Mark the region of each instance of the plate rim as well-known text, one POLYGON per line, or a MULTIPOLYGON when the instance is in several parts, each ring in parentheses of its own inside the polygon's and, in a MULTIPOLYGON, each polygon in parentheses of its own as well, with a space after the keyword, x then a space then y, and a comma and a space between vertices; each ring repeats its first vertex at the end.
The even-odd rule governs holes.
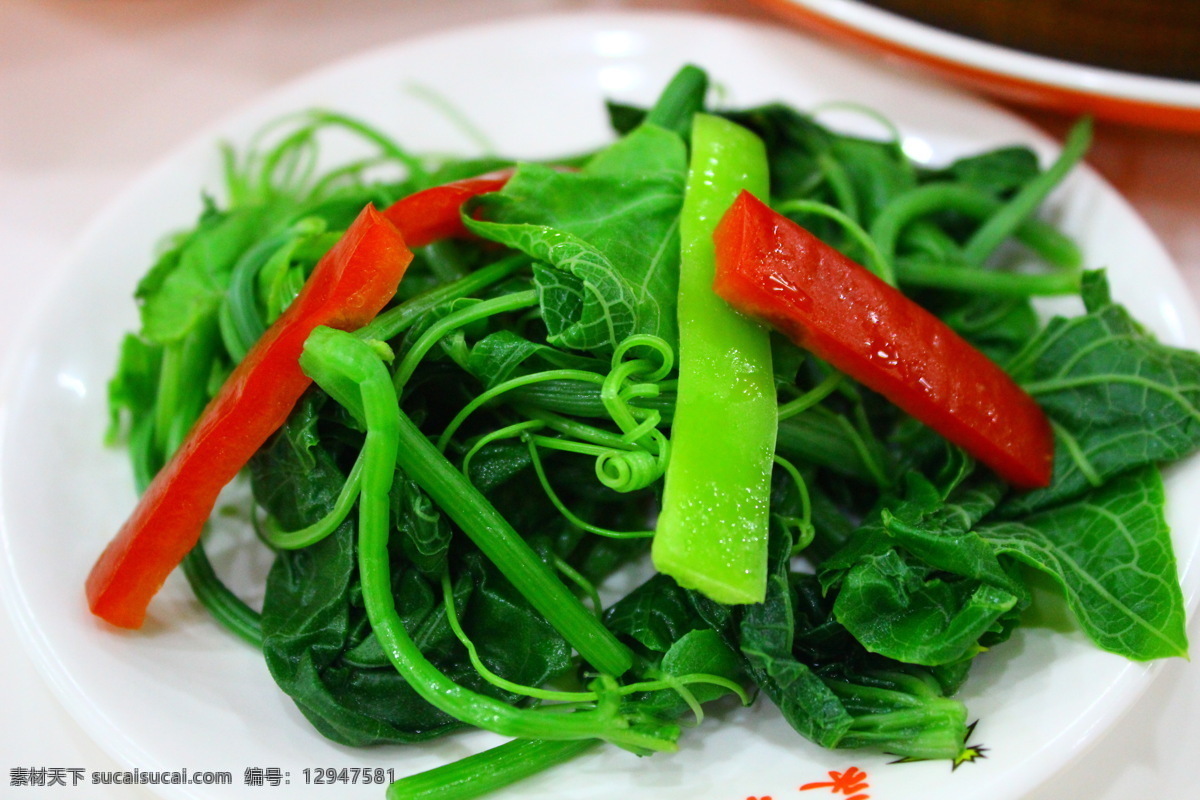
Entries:
POLYGON ((1200 132, 1200 83, 1119 71, 1030 53, 957 34, 856 0, 751 0, 772 14, 859 49, 881 52, 924 69, 943 78, 1004 99, 1073 114, 1089 113, 1118 122, 1189 132, 1200 132))

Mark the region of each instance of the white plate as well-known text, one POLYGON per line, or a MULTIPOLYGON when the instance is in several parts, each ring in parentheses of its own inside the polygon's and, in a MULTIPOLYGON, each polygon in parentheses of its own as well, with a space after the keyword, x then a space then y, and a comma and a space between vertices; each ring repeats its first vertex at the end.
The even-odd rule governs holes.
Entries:
MULTIPOLYGON (((462 755, 494 740, 486 734, 463 735, 416 747, 355 750, 333 745, 314 732, 272 682, 260 657, 207 620, 176 575, 155 600, 144 631, 119 634, 90 618, 83 600, 83 581, 95 557, 133 505, 134 496, 125 455, 99 445, 105 424, 105 389, 121 334, 137 324, 130 295, 161 235, 193 221, 202 189, 220 191, 217 139, 244 142, 265 122, 288 112, 320 105, 354 114, 394 132, 414 150, 474 151, 473 139, 407 86, 417 84, 453 102, 504 152, 534 156, 570 152, 607 141, 603 98, 648 102, 682 63, 693 62, 708 68, 732 106, 783 98, 803 107, 827 100, 851 100, 877 107, 900 125, 909 151, 939 161, 992 145, 1030 141, 1048 158, 1054 146, 1014 118, 940 86, 898 79, 863 62, 775 30, 701 16, 573 15, 508 22, 410 42, 319 71, 196 137, 129 192, 90 229, 8 365, 0 407, 0 534, 3 593, 27 646, 59 697, 91 735, 118 760, 139 771, 229 771, 233 786, 162 786, 164 797, 261 798, 271 787, 245 785, 246 769, 281 769, 291 797, 382 798, 380 786, 306 786, 304 769, 379 767, 405 775, 462 755)), ((1086 747, 1132 703, 1156 670, 1098 652, 1077 634, 1031 629, 983 659, 964 693, 987 757, 952 772, 945 763, 890 765, 884 755, 823 751, 797 737, 767 705, 729 713, 684 736, 681 753, 641 760, 609 748, 537 777, 501 797, 650 799, 791 797, 803 783, 829 780, 827 772, 862 768, 873 800, 1014 798, 1039 783, 1086 747)), ((1089 171, 1079 171, 1054 199, 1052 215, 1082 241, 1089 265, 1111 267, 1115 292, 1167 342, 1195 347, 1200 340, 1200 322, 1167 256, 1146 227, 1110 188, 1089 171)), ((1171 472, 1170 507, 1189 608, 1196 598, 1200 511, 1200 471, 1194 463, 1171 472)), ((213 557, 241 581, 264 568, 261 559, 221 552, 213 557)))
POLYGON ((1124 72, 1056 59, 993 44, 932 26, 857 0, 753 0, 757 4, 813 30, 888 57, 899 58, 954 81, 1012 101, 1051 108, 1074 114, 1086 113, 1133 124, 1200 132, 1200 82, 1124 72))

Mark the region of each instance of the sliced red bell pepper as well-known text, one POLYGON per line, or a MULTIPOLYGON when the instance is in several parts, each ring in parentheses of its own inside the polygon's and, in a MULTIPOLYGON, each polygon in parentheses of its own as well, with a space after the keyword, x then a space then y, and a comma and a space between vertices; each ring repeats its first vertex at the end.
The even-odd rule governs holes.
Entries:
POLYGON ((738 310, 761 319, 846 374, 879 393, 968 452, 1017 488, 1043 487, 1050 481, 1054 444, 1051 428, 1040 406, 998 366, 925 309, 801 227, 744 192, 730 208, 715 231, 716 261, 715 291, 738 310))
POLYGON ((420 247, 445 238, 463 238, 470 236, 461 219, 461 207, 470 199, 478 195, 502 189, 513 173, 514 169, 505 169, 432 187, 407 196, 393 203, 383 213, 401 232, 410 247, 420 247))
POLYGON ((297 363, 306 338, 319 325, 350 330, 369 322, 393 296, 412 256, 399 230, 369 205, 317 265, 300 293, 237 366, 172 457, 152 481, 133 512, 95 564, 85 584, 91 612, 113 624, 125 628, 140 628, 150 601, 172 571, 196 543, 220 493, 285 419, 311 382, 297 363))

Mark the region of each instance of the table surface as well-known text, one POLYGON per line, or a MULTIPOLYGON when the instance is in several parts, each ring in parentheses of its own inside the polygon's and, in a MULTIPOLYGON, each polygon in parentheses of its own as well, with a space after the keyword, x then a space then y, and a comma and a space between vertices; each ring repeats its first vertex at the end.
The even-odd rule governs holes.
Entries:
MULTIPOLYGON (((538 13, 590 9, 688 10, 775 22, 753 5, 715 0, 37 0, 5 0, 0 5, 0 312, 6 328, 12 326, 64 257, 76 233, 117 194, 201 127, 238 109, 265 92, 317 66, 363 50, 460 25, 538 13)), ((1195 790, 1190 756, 1200 745, 1200 668, 1179 660, 1166 664, 1144 697, 1097 745, 1029 798, 1089 797, 1098 800, 1190 796, 1195 790)), ((1174 257, 1194 298, 1200 299, 1200 227, 1194 224, 1200 205, 1200 137, 1100 123, 1089 162, 1129 199, 1174 257)), ((19 646, 11 619, 0 611, 0 765, 0 784, 9 792, 11 769, 78 766, 90 771, 120 768, 81 730, 57 702, 19 646)), ((149 798, 145 790, 88 786, 23 789, 30 797, 149 798)), ((1049 112, 1013 109, 1053 135, 1060 135, 1070 122, 1049 112)))

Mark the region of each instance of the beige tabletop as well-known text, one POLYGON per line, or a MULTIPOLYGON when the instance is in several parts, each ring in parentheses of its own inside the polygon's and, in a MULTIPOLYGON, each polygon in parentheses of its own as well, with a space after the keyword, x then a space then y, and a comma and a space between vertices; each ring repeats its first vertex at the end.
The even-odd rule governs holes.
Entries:
MULTIPOLYGON (((199 129, 312 68, 365 49, 464 24, 522 15, 596 8, 693 10, 775 23, 758 7, 730 0, 240 0, 3 0, 0 4, 0 312, 4 330, 16 324, 67 253, 78 233, 112 198, 199 129)), ((1196 796, 1191 763, 1200 741, 1200 669, 1181 661, 1164 665, 1157 680, 1133 710, 1090 751, 1029 797, 1116 800, 1196 796)), ((1200 299, 1200 137, 1101 123, 1089 161, 1129 199, 1173 255, 1195 299, 1200 299)), ((11 770, 42 767, 114 769, 118 766, 77 727, 19 647, 13 621, 0 612, 0 797, 145 798, 135 790, 92 787, 11 788, 11 770)), ((1069 121, 1048 113, 1014 109, 1056 136, 1069 121)))

